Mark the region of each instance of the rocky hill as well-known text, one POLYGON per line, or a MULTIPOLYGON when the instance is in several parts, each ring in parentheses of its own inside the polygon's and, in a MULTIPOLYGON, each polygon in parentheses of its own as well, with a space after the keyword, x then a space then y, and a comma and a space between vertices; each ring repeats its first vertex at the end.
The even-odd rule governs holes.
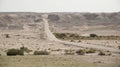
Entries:
POLYGON ((106 46, 107 45, 110 43, 107 41, 105 41, 105 43, 100 41, 100 45, 95 41, 95 44, 91 44, 88 42, 81 41, 75 42, 60 40, 55 37, 51 32, 51 31, 56 33, 59 32, 65 32, 69 33, 69 32, 73 33, 86 34, 94 33, 98 35, 98 34, 107 35, 119 35, 120 33, 120 13, 32 13, 28 12, 6 13, 1 12, 0 15, 0 51, 4 52, 6 50, 12 48, 19 48, 22 46, 24 46, 34 51, 37 50, 47 50, 51 49, 51 51, 55 49, 60 49, 64 50, 65 49, 69 49, 73 48, 76 50, 82 48, 93 48, 103 50, 108 50, 112 52, 119 52, 118 48, 119 42, 115 41, 112 41, 112 46, 111 46, 111 42, 110 45, 111 47, 106 46), (113 46, 114 42, 116 45, 113 46), (103 44, 102 46, 101 44, 102 42, 103 44), (107 42, 108 44, 106 44, 107 42))
POLYGON ((105 35, 106 33, 106 35, 110 35, 119 34, 120 28, 120 14, 119 12, 117 13, 53 13, 49 14, 48 18, 51 25, 54 31, 59 32, 71 32, 75 33, 73 32, 80 33, 93 33, 105 35), (57 28, 56 30, 53 28, 57 28))
POLYGON ((41 16, 42 14, 46 14, 48 15, 48 19, 47 20, 49 21, 50 27, 53 32, 70 32, 74 33, 74 32, 82 34, 94 33, 98 34, 107 35, 118 35, 120 34, 119 30, 120 32, 120 12, 112 13, 75 13, 77 12, 71 13, 33 13, 27 12, 23 13, 25 12, 11 13, 5 13, 1 12, 0 15, 0 30, 7 30, 5 29, 12 30, 22 30, 27 28, 25 27, 29 27, 28 29, 34 29, 38 28, 36 27, 39 23, 43 21, 41 16))

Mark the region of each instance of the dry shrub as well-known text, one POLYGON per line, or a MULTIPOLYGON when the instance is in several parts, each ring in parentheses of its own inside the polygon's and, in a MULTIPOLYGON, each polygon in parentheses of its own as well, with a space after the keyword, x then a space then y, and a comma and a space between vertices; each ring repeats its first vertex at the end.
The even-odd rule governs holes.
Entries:
POLYGON ((84 55, 85 54, 85 50, 79 50, 75 52, 79 55, 84 55))
POLYGON ((50 53, 46 51, 34 51, 34 55, 49 55, 50 53))
POLYGON ((20 55, 24 55, 24 51, 17 49, 8 49, 7 54, 7 56, 13 56, 20 55))
POLYGON ((65 55, 74 55, 75 54, 74 50, 68 49, 70 50, 65 50, 65 55))

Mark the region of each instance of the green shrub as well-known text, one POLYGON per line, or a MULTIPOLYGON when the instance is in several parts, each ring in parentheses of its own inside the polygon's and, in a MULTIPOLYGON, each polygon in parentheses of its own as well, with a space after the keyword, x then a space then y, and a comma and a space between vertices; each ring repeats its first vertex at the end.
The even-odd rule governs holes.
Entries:
POLYGON ((75 52, 79 55, 84 55, 85 53, 85 51, 83 50, 79 50, 75 52))
POLYGON ((34 55, 49 55, 49 52, 45 51, 34 51, 34 55))
POLYGON ((65 39, 63 38, 67 37, 65 33, 52 33, 57 37, 55 38, 65 39))
POLYGON ((87 50, 86 49, 86 53, 95 53, 96 51, 96 49, 91 48, 87 50))
POLYGON ((97 54, 102 56, 106 55, 105 52, 101 51, 97 54))
POLYGON ((13 56, 20 55, 24 55, 24 52, 18 49, 8 49, 7 54, 7 56, 13 56))
POLYGON ((97 35, 95 34, 90 34, 90 37, 97 37, 97 35))

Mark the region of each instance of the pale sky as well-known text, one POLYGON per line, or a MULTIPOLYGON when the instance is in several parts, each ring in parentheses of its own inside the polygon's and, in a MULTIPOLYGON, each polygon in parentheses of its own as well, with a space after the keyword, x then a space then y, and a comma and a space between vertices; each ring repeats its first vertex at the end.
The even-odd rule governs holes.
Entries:
POLYGON ((0 0, 0 12, 116 12, 120 11, 120 0, 0 0))

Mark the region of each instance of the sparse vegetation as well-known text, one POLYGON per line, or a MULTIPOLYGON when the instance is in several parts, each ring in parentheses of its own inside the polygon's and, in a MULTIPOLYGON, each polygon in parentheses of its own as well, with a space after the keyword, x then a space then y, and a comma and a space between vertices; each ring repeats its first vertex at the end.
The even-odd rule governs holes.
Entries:
POLYGON ((8 49, 7 54, 7 56, 13 56, 20 55, 24 55, 24 51, 17 49, 8 49))
POLYGON ((107 55, 110 56, 113 54, 110 52, 108 52, 107 55))
POLYGON ((73 33, 54 33, 54 34, 58 39, 71 40, 120 40, 120 36, 99 36, 96 34, 90 34, 90 36, 81 36, 77 34, 73 33))
POLYGON ((29 49, 28 48, 23 46, 24 47, 20 47, 20 50, 28 53, 33 51, 29 49))
POLYGON ((105 56, 109 56, 113 54, 109 51, 99 51, 98 55, 105 56))
POLYGON ((79 50, 75 52, 79 55, 84 55, 85 54, 85 50, 79 50))
POLYGON ((50 53, 46 51, 34 51, 34 55, 49 55, 50 53))
POLYGON ((1 12, 0 15, 0 32, 1 30, 0 37, 0 56, 1 54, 0 58, 0 67, 116 67, 120 66, 119 60, 120 61, 119 57, 120 51, 119 53, 120 47, 120 38, 119 34, 120 26, 119 24, 120 20, 120 12, 106 13, 85 13, 79 13, 73 12, 65 13, 67 12, 59 13, 55 12, 51 13, 36 13, 28 12, 30 13, 23 12, 15 13, 11 12, 7 13, 5 12, 1 12), (52 36, 52 32, 56 32, 64 32, 62 33, 54 33, 54 34, 58 39, 62 39, 63 40, 58 40, 52 36), (17 48, 21 45, 26 45, 24 46, 19 48, 17 48), (15 55, 28 55, 26 56, 17 56, 15 55), (10 49, 11 47, 15 48, 19 49, 10 49), (39 56, 41 55, 49 55, 47 56, 39 56), (33 50, 37 50, 35 52, 31 51, 33 50), (25 46, 29 46, 29 48, 25 47, 25 46), (65 32, 70 32, 68 33, 64 33, 65 32), (31 53, 33 54, 35 55, 31 55, 31 53), (90 33, 93 32, 95 33, 90 33), (99 35, 102 34, 104 35, 99 35), (67 42, 70 41, 72 42, 67 42), (108 50, 110 51, 105 51, 108 50), (7 54, 8 56, 5 55, 7 54))
POLYGON ((70 42, 74 42, 74 40, 70 40, 70 42))
POLYGON ((78 40, 78 42, 81 42, 81 40, 78 40))
POLYGON ((85 49, 86 53, 95 53, 96 51, 96 49, 91 48, 86 50, 85 49))
POLYGON ((23 55, 24 55, 24 52, 27 52, 28 53, 32 51, 33 50, 30 50, 26 47, 22 46, 24 47, 20 47, 20 49, 8 49, 7 51, 7 55, 10 56, 23 55))
POLYGON ((10 38, 9 34, 5 34, 6 39, 7 38, 10 38))
MULTIPOLYGON (((96 57, 96 61, 93 59, 95 59, 94 57, 84 56, 85 57, 81 56, 65 56, 67 55, 63 56, 52 55, 50 56, 25 56, 19 57, 21 56, 8 57, 4 56, 0 57, 0 67, 115 67, 120 64, 118 63, 120 62, 116 62, 116 64, 112 64, 111 61, 109 61, 110 60, 114 60, 114 58, 115 57, 110 58, 100 57, 102 58, 96 57), (107 61, 103 61, 107 59, 108 61, 107 61), (99 62, 97 61, 101 61, 101 63, 99 62), (91 59, 86 59, 89 58, 91 59), (106 63, 103 63, 104 62, 106 63)), ((115 59, 115 60, 119 61, 119 59, 115 59)))
POLYGON ((106 54, 108 56, 112 55, 113 54, 109 51, 107 51, 106 54))
POLYGON ((101 51, 97 54, 101 56, 107 55, 104 53, 106 52, 101 51))
POLYGON ((53 49, 50 51, 61 51, 63 49, 53 49))
POLYGON ((95 34, 90 34, 90 37, 97 37, 97 35, 95 34))
POLYGON ((67 35, 63 33, 59 34, 60 33, 54 33, 54 34, 57 38, 64 39, 66 36, 67 35))
POLYGON ((68 49, 70 50, 65 50, 65 55, 74 55, 75 54, 74 50, 68 49))

